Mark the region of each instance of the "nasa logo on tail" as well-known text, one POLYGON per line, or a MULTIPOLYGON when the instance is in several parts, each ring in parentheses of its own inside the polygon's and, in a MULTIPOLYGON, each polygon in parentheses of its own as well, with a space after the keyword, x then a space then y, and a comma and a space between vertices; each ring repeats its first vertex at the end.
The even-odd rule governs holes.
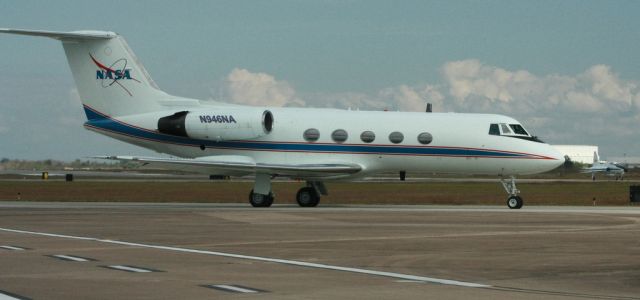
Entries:
POLYGON ((110 66, 106 66, 106 64, 99 62, 93 55, 89 54, 90 58, 98 68, 96 71, 96 80, 101 80, 102 86, 103 88, 107 88, 112 86, 116 84, 122 88, 129 96, 133 96, 132 93, 119 81, 126 80, 132 80, 136 82, 140 83, 140 81, 131 76, 132 69, 127 67, 128 62, 126 58, 121 58, 113 62, 110 66))

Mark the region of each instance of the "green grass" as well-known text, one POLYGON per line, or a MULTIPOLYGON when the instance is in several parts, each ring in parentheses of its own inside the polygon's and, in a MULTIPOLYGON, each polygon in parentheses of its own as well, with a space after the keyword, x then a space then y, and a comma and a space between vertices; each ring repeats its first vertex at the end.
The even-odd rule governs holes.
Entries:
MULTIPOLYGON (((198 202, 221 203, 246 203, 252 186, 251 182, 215 181, 200 181, 196 182, 172 181, 153 182, 87 181, 66 182, 62 181, 17 181, 0 181, 0 200, 17 200, 19 196, 24 201, 149 202, 198 202)), ((458 183, 422 183, 393 182, 343 183, 327 183, 330 195, 323 197, 321 203, 343 204, 481 204, 504 205, 506 200, 506 194, 499 183, 486 182, 458 183)), ((519 183, 518 187, 527 205, 591 205, 594 197, 599 205, 629 205, 629 182, 597 181, 588 182, 519 183)), ((275 182, 273 187, 277 203, 295 203, 295 193, 304 184, 299 182, 275 182)))

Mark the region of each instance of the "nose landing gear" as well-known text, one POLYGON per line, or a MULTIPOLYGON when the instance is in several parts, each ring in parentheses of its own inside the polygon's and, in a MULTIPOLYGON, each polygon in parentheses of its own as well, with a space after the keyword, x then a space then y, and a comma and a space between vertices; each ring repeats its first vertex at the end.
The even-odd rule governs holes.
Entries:
POLYGON ((523 205, 523 201, 521 197, 519 196, 510 196, 507 200, 507 206, 511 209, 518 209, 522 207, 523 205))
POLYGON ((509 196, 507 200, 507 206, 511 209, 520 209, 523 205, 523 199, 518 195, 520 192, 516 186, 515 177, 512 176, 510 180, 501 179, 501 184, 502 182, 503 187, 509 196))

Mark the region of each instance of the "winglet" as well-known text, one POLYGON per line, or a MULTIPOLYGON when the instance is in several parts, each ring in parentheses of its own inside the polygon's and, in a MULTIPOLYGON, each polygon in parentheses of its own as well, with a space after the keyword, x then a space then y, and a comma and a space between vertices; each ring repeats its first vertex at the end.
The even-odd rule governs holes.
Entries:
POLYGON ((4 33, 21 35, 36 36, 47 37, 59 40, 72 39, 110 39, 115 37, 118 35, 116 33, 108 31, 88 31, 90 30, 66 32, 54 31, 30 30, 19 29, 0 28, 0 33, 4 33))

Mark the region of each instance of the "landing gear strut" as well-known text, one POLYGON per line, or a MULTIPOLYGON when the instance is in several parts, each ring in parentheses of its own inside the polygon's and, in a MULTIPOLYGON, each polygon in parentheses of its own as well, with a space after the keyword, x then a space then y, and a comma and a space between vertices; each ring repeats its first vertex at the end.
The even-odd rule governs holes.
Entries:
POLYGON ((520 209, 523 205, 523 199, 519 196, 517 195, 521 192, 516 187, 515 177, 512 176, 510 180, 506 181, 508 180, 501 179, 501 182, 505 190, 509 195, 508 199, 507 200, 507 206, 511 209, 520 209))
POLYGON ((250 204, 254 207, 270 207, 274 200, 274 196, 272 192, 271 185, 271 175, 262 173, 257 173, 255 180, 254 189, 252 189, 249 195, 249 200, 250 204))

